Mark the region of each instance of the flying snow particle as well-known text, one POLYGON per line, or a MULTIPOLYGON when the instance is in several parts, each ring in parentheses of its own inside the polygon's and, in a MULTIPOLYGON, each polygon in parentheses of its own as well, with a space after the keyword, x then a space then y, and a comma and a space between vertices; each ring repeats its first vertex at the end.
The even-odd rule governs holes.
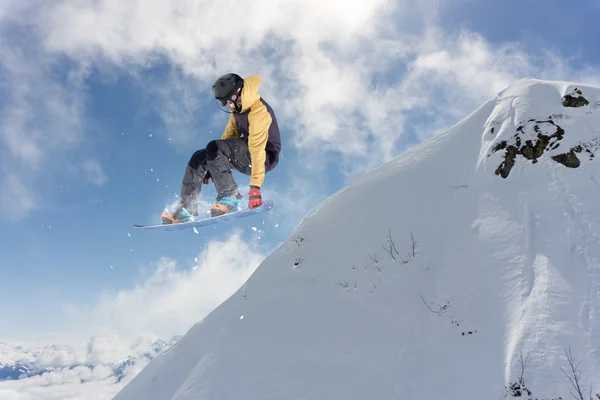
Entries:
POLYGON ((195 233, 198 234, 199 234, 199 233, 196 228, 197 227, 193 227, 195 233))
POLYGON ((111 264, 110 268, 113 269, 113 266, 111 264))
POLYGON ((244 315, 241 315, 240 318, 240 320, 244 319, 244 315))
POLYGON ((132 234, 128 233, 128 236, 131 237, 131 235, 132 234))
POLYGON ((151 133, 150 132, 149 137, 152 137, 153 134, 151 133))
POLYGON ((199 262, 198 261, 197 257, 194 258, 195 262, 199 262))
POLYGON ((276 223, 275 228, 277 228, 279 224, 277 224, 276 223))
POLYGON ((252 230, 256 232, 257 230, 257 228, 256 227, 252 227, 252 230))

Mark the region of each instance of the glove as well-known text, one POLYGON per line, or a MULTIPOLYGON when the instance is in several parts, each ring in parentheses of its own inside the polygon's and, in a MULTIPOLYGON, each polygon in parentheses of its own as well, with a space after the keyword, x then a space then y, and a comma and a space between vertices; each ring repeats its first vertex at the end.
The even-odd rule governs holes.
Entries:
POLYGON ((254 186, 250 186, 250 189, 248 194, 249 198, 249 208, 252 209, 256 208, 263 204, 262 198, 261 195, 260 187, 254 186))
POLYGON ((203 180, 203 182, 205 185, 210 183, 211 177, 210 171, 207 171, 203 180))

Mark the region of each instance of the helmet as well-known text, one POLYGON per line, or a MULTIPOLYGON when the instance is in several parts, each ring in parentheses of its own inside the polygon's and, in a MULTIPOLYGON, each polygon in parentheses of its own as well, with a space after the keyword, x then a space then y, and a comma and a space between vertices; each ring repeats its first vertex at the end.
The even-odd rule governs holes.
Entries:
POLYGON ((228 99, 238 90, 243 87, 243 79, 238 75, 233 73, 229 73, 222 76, 217 79, 211 88, 216 99, 220 101, 224 106, 228 99))

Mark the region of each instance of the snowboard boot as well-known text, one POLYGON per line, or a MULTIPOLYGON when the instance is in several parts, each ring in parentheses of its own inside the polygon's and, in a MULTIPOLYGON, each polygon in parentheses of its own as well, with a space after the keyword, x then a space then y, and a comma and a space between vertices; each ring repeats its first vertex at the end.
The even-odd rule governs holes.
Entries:
POLYGON ((240 209, 240 203, 239 199, 241 196, 230 197, 226 196, 221 199, 216 203, 209 208, 210 213, 212 218, 218 216, 237 211, 240 209))
POLYGON ((172 213, 165 209, 165 211, 161 214, 161 218, 163 225, 168 224, 188 222, 197 220, 197 217, 193 216, 185 207, 181 207, 181 208, 174 210, 172 213))

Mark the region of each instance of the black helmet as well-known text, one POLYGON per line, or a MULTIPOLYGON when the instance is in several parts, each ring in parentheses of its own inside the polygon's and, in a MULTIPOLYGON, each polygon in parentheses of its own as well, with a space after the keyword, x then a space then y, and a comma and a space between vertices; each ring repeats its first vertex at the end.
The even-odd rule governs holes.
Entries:
POLYGON ((222 76, 217 79, 211 88, 216 99, 220 101, 224 106, 228 99, 238 90, 243 87, 243 79, 238 75, 233 73, 229 73, 222 76))

